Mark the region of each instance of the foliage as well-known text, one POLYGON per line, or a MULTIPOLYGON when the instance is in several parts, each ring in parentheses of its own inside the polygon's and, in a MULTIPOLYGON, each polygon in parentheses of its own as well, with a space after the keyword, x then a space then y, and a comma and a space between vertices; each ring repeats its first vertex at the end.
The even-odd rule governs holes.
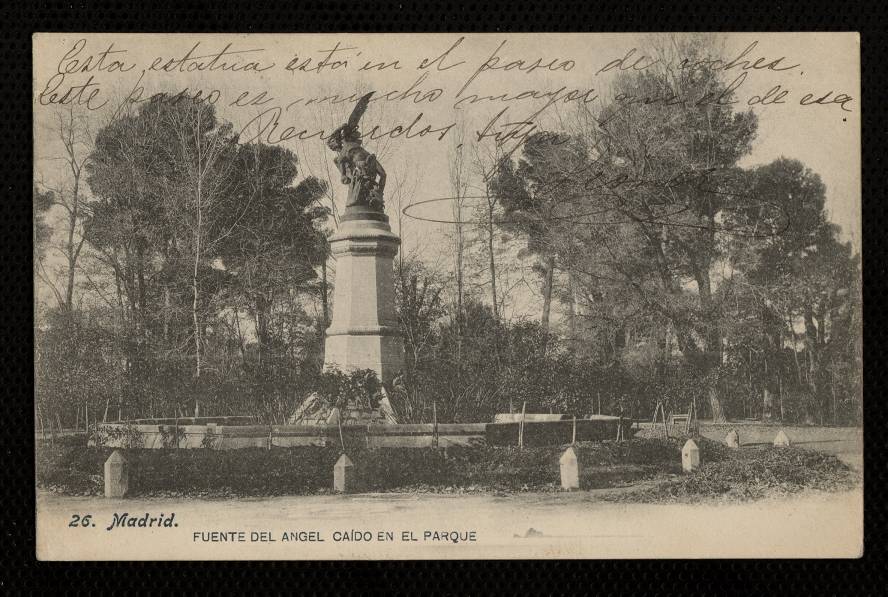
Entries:
POLYGON ((45 221, 45 215, 52 207, 54 200, 54 194, 50 191, 42 191, 35 187, 33 194, 34 256, 34 267, 37 268, 39 263, 43 258, 46 248, 47 243, 51 235, 51 228, 45 221))
MULTIPOLYGON (((101 447, 109 445, 117 445, 131 449, 142 448, 143 437, 141 431, 132 424, 116 425, 112 427, 95 425, 91 430, 90 436, 94 439, 97 446, 101 447)), ((165 428, 161 427, 161 434, 163 438, 163 442, 165 446, 170 446, 170 438, 166 436, 165 428)), ((177 438, 173 438, 172 444, 177 445, 177 438)))
POLYGON ((735 450, 731 458, 705 465, 694 473, 651 487, 614 495, 609 498, 620 501, 673 502, 694 502, 706 499, 737 500, 759 499, 776 494, 796 493, 804 490, 837 491, 850 489, 859 483, 860 479, 850 468, 834 456, 798 448, 781 448, 767 447, 735 450))
MULTIPOLYGON (((755 115, 730 103, 728 75, 710 59, 719 52, 708 35, 680 36, 654 49, 659 62, 646 69, 621 73, 598 113, 585 111, 559 129, 529 135, 513 154, 491 158, 490 176, 477 184, 459 162, 459 194, 482 188, 490 209, 482 216, 483 270, 491 278, 478 285, 461 253, 456 276, 404 254, 397 260, 395 299, 405 346, 405 368, 387 390, 402 422, 486 421, 503 412, 607 413, 649 419, 658 398, 672 411, 686 411, 693 402, 705 418, 754 418, 827 424, 860 423, 862 415, 861 262, 826 213, 828 190, 819 176, 797 160, 785 157, 751 168, 740 167, 758 131, 755 115), (542 313, 531 322, 517 308, 504 308, 508 292, 535 294, 534 284, 507 284, 493 241, 507 235, 524 250, 511 262, 527 259, 541 280, 542 313)), ((75 169, 58 189, 34 187, 35 275, 45 282, 51 235, 66 236, 68 289, 51 287, 57 307, 39 304, 36 343, 37 415, 41 426, 71 427, 113 418, 238 414, 283 424, 302 399, 316 391, 332 404, 373 403, 380 383, 367 373, 322 372, 324 331, 327 324, 327 209, 320 207, 326 183, 303 175, 295 154, 279 146, 243 142, 206 101, 147 101, 120 111, 90 140, 62 158, 75 169), (54 206, 68 213, 63 229, 51 231, 47 215, 54 206), (81 297, 73 297, 75 268, 81 297)), ((67 131, 81 121, 71 112, 67 131)))
POLYGON ((45 425, 55 425, 54 418, 74 418, 75 412, 88 404, 92 421, 102 413, 114 396, 114 391, 117 384, 114 358, 118 348, 112 335, 94 322, 82 315, 51 310, 46 315, 46 326, 37 330, 35 342, 36 346, 35 361, 36 384, 39 390, 36 394, 37 409, 45 425))
MULTIPOLYGON (((585 489, 617 489, 646 479, 648 487, 601 494, 604 499, 643 501, 693 501, 713 497, 760 498, 773 491, 795 492, 810 488, 825 490, 848 488, 858 481, 856 475, 834 457, 795 448, 730 450, 713 442, 701 440, 704 467, 692 475, 680 475, 680 446, 677 441, 635 439, 619 444, 615 442, 579 443, 575 447, 584 466, 580 482, 585 489)), ((341 453, 338 446, 227 450, 125 450, 132 474, 129 485, 134 496, 250 496, 311 494, 332 492, 332 468, 341 453)), ((519 449, 494 447, 433 449, 399 448, 367 450, 355 445, 349 454, 360 474, 363 491, 559 491, 560 483, 558 459, 564 447, 555 446, 519 449)), ((75 439, 39 449, 36 463, 38 487, 67 493, 97 495, 103 492, 101 468, 113 450, 88 448, 75 439)))
MULTIPOLYGON (((230 124, 218 120, 213 107, 203 101, 148 102, 122 112, 97 132, 84 172, 91 196, 84 198, 83 233, 93 264, 89 282, 100 303, 84 312, 47 313, 38 334, 38 404, 46 407, 38 414, 52 424, 81 425, 89 402, 91 419, 120 415, 129 418, 180 415, 193 411, 254 414, 271 421, 285 419, 319 370, 320 322, 305 310, 319 290, 315 268, 326 259, 327 247, 322 225, 328 212, 315 204, 325 187, 313 177, 298 180, 297 160, 291 152, 278 147, 239 144, 230 124)), ((44 208, 53 196, 42 192, 35 195, 35 210, 44 208)), ((42 238, 47 232, 38 220, 35 234, 42 238)))
MULTIPOLYGON (((703 415, 720 421, 727 417, 793 418, 804 421, 853 420, 860 394, 859 373, 859 267, 849 245, 837 241, 837 228, 826 220, 824 186, 819 177, 798 161, 784 158, 746 171, 737 165, 750 151, 759 124, 751 111, 735 111, 727 74, 705 59, 718 51, 706 36, 675 36, 654 50, 660 60, 649 68, 618 75, 612 94, 598 114, 582 113, 567 132, 531 134, 514 158, 506 156, 497 165, 492 186, 507 214, 499 228, 525 236, 529 252, 544 257, 543 327, 548 330, 552 269, 560 270, 566 289, 554 295, 569 307, 567 334, 573 354, 583 354, 600 366, 615 362, 630 371, 649 409, 654 397, 662 397, 684 411, 694 399, 703 415)), ((550 372, 558 369, 545 353, 550 372)))
POLYGON ((368 369, 355 370, 345 373, 334 367, 330 367, 322 372, 317 378, 314 384, 317 392, 325 402, 339 408, 345 408, 362 409, 377 408, 380 395, 381 385, 375 371, 368 369))
MULTIPOLYGON (((523 406, 528 413, 548 412, 573 413, 580 416, 597 412, 599 405, 603 413, 617 413, 621 407, 629 417, 637 398, 642 395, 641 384, 617 364, 600 365, 574 353, 567 341, 544 331, 539 323, 527 322, 511 325, 497 321, 489 307, 475 300, 469 300, 464 304, 463 321, 444 321, 437 327, 425 357, 397 383, 392 399, 393 406, 404 422, 432 422, 432 403, 439 422, 491 421, 495 414, 520 411, 523 406)), ((408 337, 407 354, 412 348, 408 337)))

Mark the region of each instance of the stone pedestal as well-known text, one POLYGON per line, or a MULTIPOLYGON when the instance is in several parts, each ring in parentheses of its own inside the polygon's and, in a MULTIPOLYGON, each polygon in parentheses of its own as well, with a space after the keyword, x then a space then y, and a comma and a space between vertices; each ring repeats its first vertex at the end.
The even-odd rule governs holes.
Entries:
POLYGON ((576 452, 573 447, 569 447, 562 455, 559 460, 562 488, 567 490, 574 489, 579 489, 580 485, 580 480, 581 466, 576 452))
POLYGON ((789 447, 792 443, 783 429, 781 429, 776 436, 772 444, 776 447, 789 447))
POLYGON ((697 470, 700 466, 700 455, 698 445, 690 438, 683 447, 681 452, 682 458, 682 468, 684 472, 689 473, 697 470))
POLYGON ((726 436, 725 443, 727 447, 736 449, 740 447, 739 435, 736 429, 732 429, 726 436))
POLYGON ((398 250, 400 238, 392 232, 385 214, 349 207, 341 219, 339 231, 330 239, 331 250, 336 259, 332 322, 326 332, 325 351, 325 367, 336 366, 344 372, 357 369, 374 369, 383 383, 389 383, 403 367, 403 346, 395 309, 393 259, 398 250))
POLYGON ((334 491, 341 493, 348 493, 354 491, 356 487, 355 468, 353 463, 346 454, 342 454, 334 466, 334 491))
POLYGON ((119 450, 115 450, 107 460, 104 465, 104 474, 105 498, 121 498, 126 496, 128 492, 128 483, 129 475, 128 466, 125 458, 119 450))

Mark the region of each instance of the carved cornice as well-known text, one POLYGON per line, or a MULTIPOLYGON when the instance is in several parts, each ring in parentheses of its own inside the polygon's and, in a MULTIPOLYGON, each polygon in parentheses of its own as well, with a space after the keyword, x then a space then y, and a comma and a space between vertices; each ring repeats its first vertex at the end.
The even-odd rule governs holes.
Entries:
POLYGON ((400 244, 400 238, 393 233, 387 230, 376 228, 358 228, 360 229, 341 230, 334 235, 329 239, 331 243, 336 243, 351 240, 364 241, 371 240, 390 243, 400 244))
POLYGON ((400 328, 396 325, 380 325, 378 326, 363 326, 329 327, 326 333, 326 337, 347 335, 352 336, 390 336, 401 337, 400 328))
POLYGON ((338 239, 330 242, 331 252, 335 255, 351 254, 374 255, 389 257, 393 257, 397 254, 400 241, 396 236, 394 239, 375 237, 368 237, 365 239, 360 239, 353 237, 345 239, 338 239))

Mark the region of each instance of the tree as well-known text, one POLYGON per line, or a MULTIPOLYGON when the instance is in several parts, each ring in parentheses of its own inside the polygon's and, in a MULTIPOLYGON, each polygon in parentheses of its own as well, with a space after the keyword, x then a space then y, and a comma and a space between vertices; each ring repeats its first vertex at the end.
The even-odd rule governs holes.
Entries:
MULTIPOLYGON (((743 276, 748 286, 738 286, 736 293, 750 304, 751 316, 747 318, 753 325, 745 331, 748 335, 757 333, 759 340, 750 339, 749 368, 753 367, 753 344, 763 357, 760 366, 765 371, 760 384, 763 401, 763 411, 766 415, 772 408, 772 396, 780 386, 779 369, 769 366, 782 349, 782 339, 786 332, 793 337, 793 353, 795 357, 795 333, 794 323, 798 288, 805 274, 800 259, 817 241, 817 237, 827 225, 824 210, 826 190, 819 177, 798 161, 781 158, 769 164, 753 169, 749 174, 749 189, 758 206, 752 204, 729 215, 729 222, 749 229, 751 223, 753 234, 735 238, 731 259, 733 268, 743 276)), ((801 380, 801 369, 796 371, 801 380)))
POLYGON ((408 373, 422 367, 432 356, 431 350, 435 346, 440 321, 447 313, 443 295, 445 287, 437 275, 416 259, 409 259, 402 262, 398 269, 395 292, 398 316, 402 334, 404 339, 407 359, 405 365, 408 373))
POLYGON ((298 172, 294 156, 285 150, 257 144, 243 147, 207 103, 182 100, 149 102, 120 115, 101 130, 90 163, 88 181, 95 196, 86 228, 88 240, 114 276, 122 321, 126 385, 131 400, 153 408, 154 401, 181 394, 175 389, 186 383, 195 398, 202 395, 208 400, 264 408, 250 396, 264 396, 260 389, 250 387, 248 398, 234 397, 249 382, 270 382, 268 400, 288 392, 281 389, 294 381, 295 361, 315 358, 302 352, 307 347, 316 347, 314 326, 306 333, 306 316, 298 294, 314 291, 315 268, 327 250, 323 233, 316 228, 328 212, 313 203, 323 187, 313 178, 294 183, 298 172), (266 365, 265 355, 273 350, 280 363, 273 373, 242 379, 248 354, 243 314, 250 314, 257 335, 260 370, 266 365))
POLYGON ((62 148, 60 155, 53 157, 52 161, 61 164, 59 180, 41 182, 38 198, 49 203, 44 211, 52 206, 60 208, 64 213, 63 242, 56 248, 64 257, 64 264, 60 276, 63 280, 62 289, 57 288, 52 276, 47 275, 45 265, 41 259, 39 274, 55 295, 61 309, 69 313, 74 310, 75 283, 78 263, 85 242, 82 227, 85 216, 85 199, 82 185, 92 143, 92 136, 86 117, 75 109, 72 104, 55 113, 53 133, 62 148))
POLYGON ((500 222, 505 229, 522 233, 527 240, 528 254, 539 256, 541 260, 537 268, 542 278, 542 293, 543 301, 541 321, 544 330, 548 331, 557 262, 556 237, 566 235, 570 205, 576 204, 579 188, 572 183, 571 175, 585 165, 587 157, 583 146, 567 135, 554 135, 550 133, 535 133, 526 139, 521 156, 516 165, 507 155, 500 160, 490 182, 490 189, 503 208, 505 219, 500 222))
POLYGON ((255 143, 239 146, 233 167, 238 173, 239 180, 234 190, 232 208, 222 211, 220 228, 225 231, 214 251, 222 260, 226 270, 232 274, 236 294, 253 318, 257 336, 260 371, 264 364, 264 355, 270 344, 271 312, 278 300, 288 292, 305 291, 322 294, 324 289, 315 288, 316 268, 324 263, 328 250, 326 238, 318 227, 327 217, 329 211, 317 204, 324 191, 324 183, 314 178, 307 178, 293 186, 298 173, 296 156, 284 148, 255 143))
POLYGON ((466 158, 465 135, 465 125, 462 123, 453 129, 451 141, 449 164, 449 178, 452 195, 451 200, 451 211, 453 219, 453 232, 452 236, 454 260, 453 265, 453 270, 456 286, 455 298, 456 302, 455 312, 457 316, 461 313, 465 295, 465 262, 467 243, 467 198, 469 170, 469 164, 466 158))
POLYGON ((91 318, 81 316, 76 312, 70 313, 60 308, 51 310, 47 313, 45 325, 36 333, 35 375, 38 391, 35 396, 36 405, 41 426, 72 426, 76 421, 85 419, 85 405, 89 405, 88 410, 93 421, 101 411, 99 406, 109 401, 114 385, 115 369, 113 361, 113 339, 91 318))
MULTIPOLYGON (((758 367, 765 371, 760 386, 765 412, 785 380, 796 380, 802 396, 808 396, 807 403, 799 405, 804 418, 812 419, 811 408, 816 408, 823 420, 827 404, 833 402, 833 419, 837 417, 834 376, 829 370, 843 367, 832 360, 831 346, 834 332, 837 337, 849 333, 843 316, 853 311, 848 301, 855 284, 857 268, 850 246, 837 241, 838 228, 829 222, 825 211, 826 189, 819 176, 796 160, 781 158, 749 172, 749 190, 760 205, 731 213, 728 222, 758 232, 735 240, 731 252, 732 267, 740 276, 734 284, 734 291, 743 301, 734 304, 749 304, 747 322, 754 324, 739 332, 750 337, 750 356, 753 346, 762 357, 758 367), (791 338, 791 362, 796 374, 781 375, 779 354, 783 351, 783 338, 791 338), (802 351, 797 350, 797 327, 803 330, 802 351)), ((840 359, 852 358, 850 354, 844 353, 840 359)))
POLYGON ((95 252, 97 260, 111 271, 115 296, 111 303, 116 313, 114 326, 121 355, 122 381, 117 399, 119 405, 128 402, 139 403, 146 394, 152 369, 151 352, 157 336, 162 334, 163 350, 167 351, 184 343, 183 331, 187 322, 178 301, 188 292, 187 284, 180 284, 183 268, 179 256, 180 239, 176 236, 171 215, 166 211, 163 180, 174 170, 164 146, 170 141, 162 125, 162 106, 147 104, 138 109, 131 107, 100 129, 86 167, 88 184, 92 193, 88 217, 84 223, 84 235, 95 252))
POLYGON ((614 97, 595 119, 594 146, 589 149, 595 160, 578 181, 591 201, 591 211, 617 214, 630 233, 642 243, 643 252, 619 255, 623 275, 649 307, 655 308, 672 324, 680 351, 705 382, 712 418, 720 422, 725 416, 719 396, 718 372, 722 362, 722 310, 714 291, 713 272, 724 256, 725 238, 722 221, 726 213, 748 206, 736 162, 749 152, 758 122, 752 112, 734 112, 732 94, 723 72, 705 61, 715 49, 699 36, 676 37, 670 47, 675 51, 647 70, 619 75, 614 84, 614 97), (651 287, 645 283, 650 262, 659 281, 658 297, 645 296, 651 287), (693 283, 696 292, 688 293, 688 283, 693 283))
POLYGON ((45 220, 46 215, 52 207, 54 200, 54 194, 49 191, 42 191, 35 186, 33 193, 33 220, 34 224, 32 241, 33 245, 33 264, 34 274, 45 283, 54 291, 59 305, 63 305, 64 301, 47 274, 44 262, 48 243, 52 233, 52 228, 45 220))
POLYGON ((498 251, 497 247, 496 234, 499 230, 498 222, 502 220, 502 208, 492 186, 503 157, 499 148, 495 147, 492 154, 486 155, 482 154, 480 146, 476 144, 474 148, 474 159, 473 164, 476 175, 481 181, 479 191, 483 200, 475 210, 474 219, 481 239, 480 260, 484 265, 481 269, 486 270, 486 276, 490 289, 490 303, 495 318, 499 320, 501 316, 501 306, 502 294, 498 289, 498 277, 501 273, 496 260, 498 251))
POLYGON ((506 342, 503 337, 505 327, 494 317, 491 307, 473 299, 469 299, 463 304, 464 310, 459 322, 452 317, 441 325, 439 340, 435 348, 434 357, 420 373, 426 393, 436 397, 439 420, 456 422, 463 421, 490 420, 499 409, 499 397, 504 396, 504 390, 499 383, 500 362, 497 353, 506 342))
POLYGON ((216 258, 219 242, 231 233, 231 227, 225 227, 226 220, 223 216, 229 208, 239 209, 230 204, 237 182, 237 174, 232 167, 237 153, 237 140, 232 134, 232 125, 218 123, 213 105, 205 102, 182 102, 165 109, 159 123, 172 142, 165 147, 167 162, 172 165, 172 176, 161 178, 171 212, 177 215, 181 248, 189 255, 191 266, 192 316, 195 353, 195 378, 201 376, 204 323, 201 299, 201 267, 216 258))

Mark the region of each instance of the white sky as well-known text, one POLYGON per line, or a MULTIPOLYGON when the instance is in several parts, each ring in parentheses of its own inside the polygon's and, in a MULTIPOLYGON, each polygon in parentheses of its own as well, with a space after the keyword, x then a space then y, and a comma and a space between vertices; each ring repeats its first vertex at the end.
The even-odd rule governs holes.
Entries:
MULTIPOLYGON (((47 127, 57 106, 43 106, 39 96, 60 65, 79 69, 92 54, 91 72, 67 74, 56 92, 60 97, 70 86, 85 84, 92 76, 93 105, 109 102, 89 115, 96 130, 141 80, 145 98, 158 91, 219 90, 218 114, 240 129, 264 110, 280 106, 278 134, 286 128, 327 131, 344 121, 353 104, 304 106, 308 98, 376 90, 378 96, 394 90, 403 91, 424 75, 417 88, 425 92, 440 88, 440 97, 433 102, 383 101, 373 102, 364 118, 364 134, 377 122, 387 131, 397 122, 405 126, 421 114, 421 126, 443 127, 458 119, 466 125, 465 149, 491 152, 492 140, 477 141, 475 135, 500 109, 510 106, 500 122, 522 120, 540 109, 546 101, 484 102, 454 110, 457 92, 501 44, 499 67, 513 61, 573 62, 569 71, 481 71, 462 95, 518 94, 530 90, 579 89, 581 94, 593 88, 605 98, 614 72, 597 72, 611 61, 644 44, 643 36, 630 34, 467 34, 444 61, 447 71, 416 69, 423 58, 434 59, 456 43, 460 34, 300 35, 182 35, 37 34, 34 39, 35 177, 51 180, 59 175, 58 163, 49 160, 61 151, 47 127), (243 72, 144 72, 156 58, 181 58, 199 41, 195 55, 212 55, 231 43, 228 51, 261 50, 224 57, 229 64, 253 60, 276 65, 260 74, 243 72), (316 72, 286 72, 285 67, 297 54, 299 63, 311 57, 313 67, 338 43, 341 50, 333 56, 349 64, 316 72), (95 71, 98 55, 112 44, 116 53, 105 60, 106 67, 114 58, 133 66, 127 73, 95 71), (245 92, 251 99, 263 92, 272 99, 262 107, 234 107, 229 105, 245 92), (374 63, 399 61, 402 70, 358 71, 368 60, 374 63), (87 41, 77 55, 71 48, 79 38, 87 41)), ((783 104, 755 108, 761 120, 753 151, 743 165, 764 164, 780 156, 799 159, 821 176, 827 187, 830 218, 842 227, 842 235, 860 248, 860 130, 859 37, 853 33, 745 34, 726 35, 726 56, 735 57, 754 42, 758 42, 745 58, 752 62, 767 56, 766 62, 785 56, 779 67, 800 65, 787 71, 751 70, 739 92, 741 100, 764 94, 776 84, 789 91, 783 104), (809 92, 818 98, 830 91, 853 97, 844 110, 838 104, 801 107, 798 101, 809 92)), ((396 191, 402 179, 401 204, 454 195, 449 180, 453 130, 440 142, 435 135, 366 144, 378 154, 389 175, 388 212, 397 228, 396 191)), ((441 258, 442 227, 403 218, 405 247, 421 247, 427 259, 441 258)), ((317 138, 306 141, 290 140, 281 143, 300 155, 303 173, 323 175, 333 156, 317 138)), ((569 113, 570 106, 551 106, 537 120, 541 128, 553 130, 558 116, 569 113)), ((415 212, 426 217, 449 219, 450 205, 440 201, 415 212)), ((341 208, 343 189, 334 179, 334 191, 341 208)))

